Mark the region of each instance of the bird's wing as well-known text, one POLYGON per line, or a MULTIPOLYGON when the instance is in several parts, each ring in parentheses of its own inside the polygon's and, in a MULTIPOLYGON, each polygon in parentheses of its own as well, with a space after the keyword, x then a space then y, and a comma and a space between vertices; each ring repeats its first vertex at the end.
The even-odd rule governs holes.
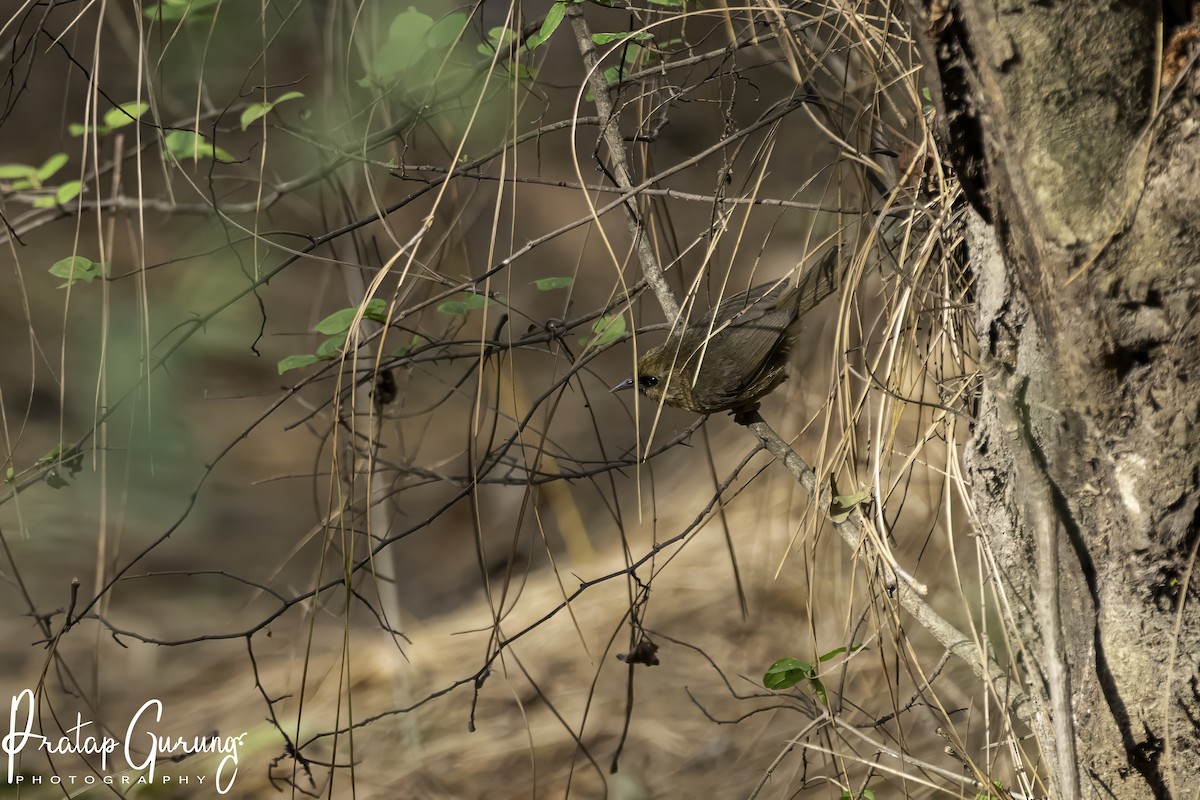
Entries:
POLYGON ((755 380, 772 354, 779 354, 782 339, 794 332, 789 328, 796 319, 795 297, 789 292, 785 295, 782 287, 774 289, 770 284, 752 288, 749 296, 763 298, 747 308, 745 297, 737 296, 724 302, 702 324, 689 328, 682 343, 680 358, 686 362, 688 381, 695 377, 698 364, 700 375, 696 381, 698 385, 729 387, 734 392, 755 380), (713 322, 713 331, 709 334, 709 322, 713 322))
POLYGON ((778 282, 771 282, 755 286, 746 291, 728 297, 702 317, 697 324, 707 328, 716 320, 714 328, 719 327, 722 323, 736 319, 738 321, 746 320, 769 311, 788 288, 786 284, 778 282))
POLYGON ((837 249, 831 249, 821 260, 805 271, 794 289, 779 280, 756 285, 748 290, 728 297, 705 315, 698 323, 708 327, 714 318, 720 323, 735 318, 739 321, 752 319, 754 313, 767 314, 776 306, 790 306, 794 301, 797 316, 802 316, 820 304, 837 290, 839 281, 837 271, 837 249))

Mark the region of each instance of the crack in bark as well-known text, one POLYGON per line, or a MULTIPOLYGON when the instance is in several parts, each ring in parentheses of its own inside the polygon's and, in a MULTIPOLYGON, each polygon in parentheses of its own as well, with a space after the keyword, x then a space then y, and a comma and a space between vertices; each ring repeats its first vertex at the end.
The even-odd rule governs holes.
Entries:
POLYGON ((1163 742, 1143 722, 1146 738, 1140 742, 1134 736, 1131 717, 1109 662, 1102 635, 1102 604, 1095 563, 1088 548, 1084 532, 1072 512, 1068 498, 1050 472, 1047 457, 1033 433, 1025 393, 1030 380, 1025 377, 1014 404, 1020 414, 1030 453, 1050 492, 1056 516, 1066 532, 1094 609, 1093 645, 1095 672, 1101 691, 1120 736, 1129 764, 1141 775, 1153 793, 1154 800, 1170 800, 1173 796, 1168 789, 1159 764, 1163 750, 1163 742))
POLYGON ((974 67, 976 57, 958 4, 953 2, 946 11, 933 49, 941 82, 940 113, 948 141, 948 155, 968 201, 985 222, 991 224, 994 217, 991 203, 981 110, 975 88, 978 83, 974 67))

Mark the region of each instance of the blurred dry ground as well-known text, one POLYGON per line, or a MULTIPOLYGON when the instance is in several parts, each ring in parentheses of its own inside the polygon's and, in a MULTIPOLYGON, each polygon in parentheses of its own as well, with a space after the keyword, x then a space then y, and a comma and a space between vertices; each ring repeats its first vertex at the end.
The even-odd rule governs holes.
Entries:
MULTIPOLYGON (((501 633, 510 638, 560 606, 582 581, 613 574, 508 646, 477 690, 471 679, 491 652, 492 612, 465 547, 427 538, 401 541, 402 576, 417 575, 447 560, 458 565, 462 578, 422 609, 423 591, 404 591, 405 616, 396 623, 408 641, 394 640, 359 609, 348 614, 335 598, 288 612, 253 639, 260 694, 243 639, 164 647, 97 630, 65 638, 59 652, 86 687, 95 679, 99 710, 82 707, 85 719, 111 720, 115 733, 147 696, 163 699, 165 728, 185 732, 248 733, 234 796, 268 797, 291 779, 302 791, 335 797, 742 797, 764 780, 763 797, 837 797, 846 774, 861 781, 874 763, 873 787, 889 786, 900 796, 943 796, 924 784, 946 787, 963 766, 945 751, 937 716, 924 700, 895 720, 889 714, 910 702, 916 687, 904 665, 910 658, 935 679, 936 694, 978 746, 987 738, 987 709, 955 686, 972 685, 956 663, 935 674, 942 651, 905 626, 916 652, 895 655, 892 622, 871 611, 863 571, 839 539, 812 530, 812 505, 783 470, 759 453, 727 494, 725 516, 750 608, 742 618, 720 516, 713 516, 680 545, 666 548, 637 572, 643 581, 655 575, 638 620, 658 649, 658 666, 626 665, 616 657, 630 650, 629 609, 640 588, 619 574, 627 564, 599 501, 574 489, 575 503, 599 554, 572 560, 548 524, 557 569, 546 564, 541 539, 527 534, 516 549, 541 566, 517 571, 502 603, 501 633), (806 684, 776 695, 761 688, 762 672, 779 657, 809 660, 850 643, 866 647, 821 666, 841 723, 823 735, 828 751, 856 751, 861 763, 788 742, 825 711, 806 684), (326 734, 304 749, 310 768, 284 756, 283 736, 268 721, 264 695, 278 699, 274 717, 293 742, 326 734), (932 776, 892 755, 902 747, 928 754, 944 773, 932 776), (320 762, 343 765, 331 773, 320 762)), ((218 576, 185 579, 168 575, 122 585, 110 611, 114 626, 152 637, 177 638, 243 629, 275 608, 267 597, 249 598, 218 576)), ((698 465, 698 441, 626 473, 622 492, 630 554, 648 555, 654 540, 685 529, 713 497, 712 481, 698 465), (636 480, 642 481, 640 521, 636 480)), ((237 492, 237 486, 216 485, 211 499, 237 527, 209 526, 186 534, 150 566, 161 570, 280 563, 280 526, 237 492)), ((895 537, 900 562, 918 564, 917 579, 952 572, 944 531, 933 523, 940 489, 932 482, 912 487, 895 537)), ((14 544, 19 562, 36 570, 25 575, 49 607, 66 600, 68 576, 92 557, 84 544, 58 548, 34 537, 14 544)), ((810 355, 795 366, 797 377, 769 399, 763 413, 789 437, 800 432, 807 409, 821 406, 826 390, 821 357, 810 355)), ((34 684, 47 665, 30 620, 6 613, 4 691, 34 684)), ((54 489, 28 493, 23 510, 37 532, 78 523, 80 541, 95 520, 54 502, 54 489)), ((755 445, 751 436, 726 418, 710 419, 717 473, 723 477, 755 445)), ((255 475, 287 468, 269 448, 246 448, 255 475)), ((241 424, 233 414, 205 421, 205 434, 223 442, 241 424)), ((286 586, 305 587, 318 547, 305 551, 286 586)), ((211 774, 213 763, 197 757, 165 768, 187 774, 211 774)), ((826 337, 834 310, 822 309, 810 323, 813 337, 826 337)), ((60 719, 72 720, 78 703, 52 688, 60 719)), ((208 797, 194 786, 157 789, 156 797, 208 797)), ((802 453, 816 447, 820 433, 812 427, 797 440, 802 453)), ((295 512, 295 496, 272 504, 278 519, 295 512)), ((504 544, 508 525, 496 516, 495 545, 504 544)), ((555 519, 554 501, 542 501, 544 517, 555 519)), ((501 576, 493 574, 492 597, 501 598, 501 576)), ((953 615, 953 598, 939 599, 953 615)))

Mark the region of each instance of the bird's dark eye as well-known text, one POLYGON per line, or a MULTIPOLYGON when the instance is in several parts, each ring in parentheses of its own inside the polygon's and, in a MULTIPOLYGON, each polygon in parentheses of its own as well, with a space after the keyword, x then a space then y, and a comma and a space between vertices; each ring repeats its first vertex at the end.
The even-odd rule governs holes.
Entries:
POLYGON ((649 375, 641 375, 638 379, 638 384, 640 388, 645 389, 653 387, 659 383, 659 379, 657 377, 649 375))

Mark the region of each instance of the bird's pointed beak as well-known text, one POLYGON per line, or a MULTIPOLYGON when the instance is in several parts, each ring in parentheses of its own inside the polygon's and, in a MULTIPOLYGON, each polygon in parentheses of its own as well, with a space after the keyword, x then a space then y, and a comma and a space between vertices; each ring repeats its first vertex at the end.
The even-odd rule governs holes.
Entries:
POLYGON ((635 380, 633 377, 629 377, 614 386, 610 389, 610 393, 614 393, 620 391, 632 388, 635 386, 635 380))

